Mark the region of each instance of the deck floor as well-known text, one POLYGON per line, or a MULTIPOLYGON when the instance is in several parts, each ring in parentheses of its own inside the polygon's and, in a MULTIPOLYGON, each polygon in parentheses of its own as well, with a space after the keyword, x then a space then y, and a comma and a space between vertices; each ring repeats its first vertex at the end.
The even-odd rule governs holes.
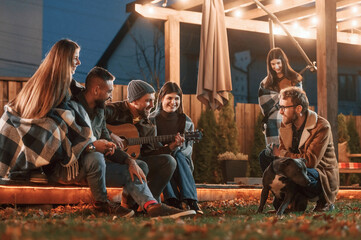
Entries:
MULTIPOLYGON (((0 204, 76 204, 82 202, 92 202, 92 197, 89 187, 71 186, 55 186, 35 184, 30 184, 26 186, 17 184, 0 184, 0 204)), ((205 201, 228 200, 238 198, 259 200, 262 186, 258 185, 248 185, 226 184, 197 184, 197 192, 199 201, 205 201)), ((361 188, 342 187, 338 194, 337 199, 361 199, 361 188)), ((107 188, 109 198, 115 201, 120 201, 122 188, 113 188, 107 188)))

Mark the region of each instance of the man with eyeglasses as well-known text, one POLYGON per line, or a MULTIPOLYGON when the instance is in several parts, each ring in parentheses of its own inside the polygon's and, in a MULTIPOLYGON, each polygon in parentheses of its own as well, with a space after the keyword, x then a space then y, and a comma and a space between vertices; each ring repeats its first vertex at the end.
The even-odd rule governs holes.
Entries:
POLYGON ((279 111, 282 116, 282 122, 279 131, 280 147, 274 147, 267 152, 263 151, 260 155, 260 162, 263 172, 268 166, 277 156, 295 158, 304 158, 306 161, 307 173, 312 183, 308 187, 300 188, 303 194, 312 201, 317 199, 317 203, 313 211, 317 212, 324 211, 330 211, 334 209, 334 204, 339 187, 339 174, 338 165, 334 148, 331 127, 328 121, 313 111, 309 110, 309 104, 308 99, 305 93, 302 89, 295 87, 289 87, 284 89, 280 92, 279 111))

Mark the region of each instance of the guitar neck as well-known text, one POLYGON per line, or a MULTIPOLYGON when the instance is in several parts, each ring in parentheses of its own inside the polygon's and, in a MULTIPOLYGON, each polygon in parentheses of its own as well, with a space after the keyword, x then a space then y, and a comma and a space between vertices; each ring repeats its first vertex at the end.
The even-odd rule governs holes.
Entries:
POLYGON ((128 145, 139 145, 148 143, 161 142, 171 142, 175 139, 175 135, 163 135, 159 136, 146 137, 132 138, 128 138, 127 137, 128 145))

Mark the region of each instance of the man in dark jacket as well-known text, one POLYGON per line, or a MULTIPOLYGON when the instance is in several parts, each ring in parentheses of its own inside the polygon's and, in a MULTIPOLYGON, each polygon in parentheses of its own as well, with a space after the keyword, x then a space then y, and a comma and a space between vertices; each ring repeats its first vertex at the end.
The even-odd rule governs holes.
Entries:
POLYGON ((150 191, 147 184, 144 172, 148 173, 148 168, 146 163, 140 160, 136 160, 120 149, 114 144, 106 127, 105 116, 105 102, 111 98, 113 89, 114 76, 105 69, 98 67, 94 67, 88 74, 85 85, 85 89, 73 98, 82 105, 88 114, 91 122, 93 133, 97 140, 94 143, 94 150, 101 153, 105 155, 106 171, 106 182, 107 186, 119 187, 123 187, 123 192, 130 195, 141 208, 147 212, 150 217, 163 217, 176 218, 182 216, 195 214, 190 211, 182 211, 157 202, 150 191))

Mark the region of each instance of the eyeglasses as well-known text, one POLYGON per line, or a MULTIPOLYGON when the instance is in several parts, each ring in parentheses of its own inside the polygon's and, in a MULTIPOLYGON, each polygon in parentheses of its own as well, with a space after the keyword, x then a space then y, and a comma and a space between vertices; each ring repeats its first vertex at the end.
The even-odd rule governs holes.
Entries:
POLYGON ((278 103, 277 102, 276 107, 277 109, 281 111, 282 110, 283 112, 286 108, 297 107, 298 105, 283 106, 278 103))

